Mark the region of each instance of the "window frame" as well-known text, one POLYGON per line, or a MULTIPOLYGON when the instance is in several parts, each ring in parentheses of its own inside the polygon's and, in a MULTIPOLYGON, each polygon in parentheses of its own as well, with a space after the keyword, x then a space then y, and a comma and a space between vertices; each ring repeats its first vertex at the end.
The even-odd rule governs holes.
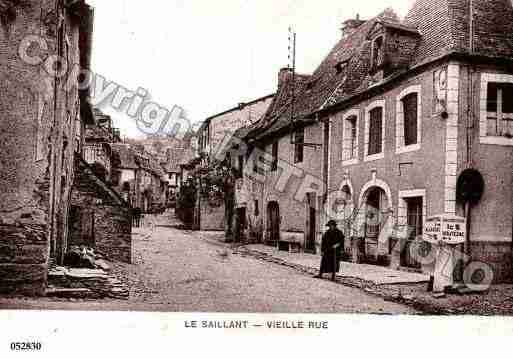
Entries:
POLYGON ((385 61, 385 36, 386 35, 382 34, 377 36, 372 40, 371 53, 371 65, 370 67, 371 71, 377 71, 380 66, 382 66, 385 61), (381 40, 381 47, 380 47, 382 54, 382 59, 380 64, 379 57, 375 59, 376 55, 376 43, 381 40))
POLYGON ((344 114, 342 118, 342 165, 345 166, 357 164, 359 161, 359 151, 360 117, 360 109, 353 109, 344 114), (354 140, 352 134, 352 125, 350 129, 350 123, 352 119, 355 119, 356 125, 355 123, 356 131, 354 140), (351 130, 351 135, 349 138, 348 131, 351 130), (347 145, 351 142, 351 146, 347 145), (354 147, 352 146, 354 141, 354 147))
POLYGON ((413 190, 407 190, 399 191, 398 198, 397 223, 398 227, 403 227, 408 225, 408 200, 414 198, 422 198, 422 222, 426 224, 427 216, 427 191, 424 189, 415 189, 413 190))
POLYGON ((272 161, 271 166, 271 172, 276 172, 278 169, 278 164, 279 144, 278 140, 277 140, 272 143, 271 148, 272 161))
POLYGON ((422 89, 421 85, 414 85, 406 88, 397 96, 396 105, 396 153, 399 154, 409 152, 417 151, 421 149, 422 139, 422 89), (415 93, 417 94, 417 144, 405 145, 405 135, 404 120, 405 122, 404 104, 403 99, 415 93))
POLYGON ((506 146, 513 146, 513 137, 511 138, 504 136, 488 135, 488 118, 490 113, 488 111, 488 87, 489 83, 506 84, 513 84, 513 75, 496 73, 481 73, 480 103, 480 143, 483 144, 506 146))
POLYGON ((296 164, 303 163, 304 159, 304 145, 305 133, 305 129, 306 128, 302 127, 297 129, 294 132, 294 164, 296 164), (298 136, 302 140, 298 141, 298 136))
POLYGON ((386 112, 386 100, 382 99, 371 102, 366 108, 365 113, 365 130, 364 153, 364 162, 368 162, 383 159, 385 155, 386 145, 386 112), (381 147, 381 152, 375 154, 369 155, 370 135, 370 115, 371 111, 378 107, 382 107, 382 125, 381 138, 382 142, 381 147))

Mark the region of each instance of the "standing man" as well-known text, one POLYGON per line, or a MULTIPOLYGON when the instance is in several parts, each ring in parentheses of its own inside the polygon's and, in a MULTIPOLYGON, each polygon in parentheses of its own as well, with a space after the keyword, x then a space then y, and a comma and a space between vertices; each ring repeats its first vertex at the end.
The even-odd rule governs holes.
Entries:
POLYGON ((321 250, 322 256, 320 271, 316 278, 322 278, 324 273, 332 273, 332 280, 335 281, 335 274, 340 270, 340 262, 342 251, 344 247, 344 242, 345 238, 342 232, 337 227, 336 221, 330 220, 326 225, 330 228, 325 233, 322 238, 321 250))

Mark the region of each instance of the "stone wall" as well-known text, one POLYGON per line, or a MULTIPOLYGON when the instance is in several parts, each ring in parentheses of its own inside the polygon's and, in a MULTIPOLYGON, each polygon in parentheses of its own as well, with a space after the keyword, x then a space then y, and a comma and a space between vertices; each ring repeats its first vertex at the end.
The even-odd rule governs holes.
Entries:
POLYGON ((70 228, 69 245, 83 245, 92 247, 109 259, 131 263, 131 211, 129 207, 114 190, 109 187, 92 173, 92 169, 81 160, 77 160, 77 169, 71 202, 73 218, 71 218, 70 228))
POLYGON ((479 261, 488 264, 492 269, 494 277, 494 283, 513 283, 513 255, 511 243, 501 242, 471 242, 471 255, 472 261, 479 261))
POLYGON ((58 49, 57 25, 60 14, 56 14, 56 0, 13 2, 9 17, 3 17, 0 33, 0 142, 1 146, 0 157, 0 235, 0 288, 4 291, 13 291, 30 294, 42 294, 44 290, 49 256, 59 261, 66 246, 68 204, 73 175, 73 145, 75 137, 75 127, 79 109, 78 91, 64 89, 65 77, 57 80, 46 72, 42 63, 36 65, 25 62, 19 55, 19 46, 28 34, 39 34, 48 47, 47 52, 37 48, 30 54, 40 56, 43 61, 51 54, 61 54, 67 57, 71 63, 79 63, 79 22, 76 17, 64 16, 63 36, 67 39, 66 46, 58 49))
POLYGON ((225 208, 224 204, 218 207, 214 207, 208 204, 206 200, 202 198, 201 201, 200 227, 200 230, 205 231, 225 231, 225 208))

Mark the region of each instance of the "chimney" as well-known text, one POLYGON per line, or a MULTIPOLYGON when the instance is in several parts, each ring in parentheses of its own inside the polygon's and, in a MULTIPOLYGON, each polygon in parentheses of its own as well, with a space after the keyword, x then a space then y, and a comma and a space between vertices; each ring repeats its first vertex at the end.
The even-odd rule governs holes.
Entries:
POLYGON ((365 20, 360 20, 359 14, 357 14, 355 19, 349 19, 343 22, 341 29, 342 33, 342 38, 346 38, 347 37, 356 31, 360 26, 366 22, 365 20))
POLYGON ((279 71, 278 78, 278 88, 282 87, 284 83, 290 79, 292 79, 293 71, 293 69, 289 67, 285 67, 287 68, 283 68, 279 71))

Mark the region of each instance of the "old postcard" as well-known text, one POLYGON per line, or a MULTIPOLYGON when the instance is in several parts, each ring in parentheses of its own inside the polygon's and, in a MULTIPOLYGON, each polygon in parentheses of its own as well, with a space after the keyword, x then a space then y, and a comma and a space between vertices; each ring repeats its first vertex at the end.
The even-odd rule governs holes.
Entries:
MULTIPOLYGON (((447 329, 463 315, 502 317, 513 315, 513 3, 509 0, 270 1, 250 1, 0 0, 0 313, 45 318, 52 312, 107 324, 95 334, 117 330, 109 325, 139 318, 148 335, 155 317, 164 332, 209 333, 288 333, 296 338, 334 332, 343 322, 365 320, 371 328, 400 319, 404 329, 428 315, 442 316, 447 329)), ((44 351, 43 336, 8 336, 7 353, 44 351)), ((4 316, 9 328, 16 333, 15 317, 4 316)))

